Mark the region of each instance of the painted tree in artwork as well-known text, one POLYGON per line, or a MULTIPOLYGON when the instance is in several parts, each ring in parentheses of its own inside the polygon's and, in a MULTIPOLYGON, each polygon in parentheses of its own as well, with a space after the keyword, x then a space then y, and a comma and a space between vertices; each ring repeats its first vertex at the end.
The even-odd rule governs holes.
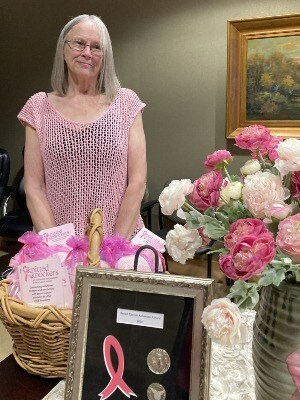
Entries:
POLYGON ((260 120, 269 119, 273 120, 300 119, 300 65, 299 60, 286 56, 283 52, 275 51, 267 56, 262 53, 255 53, 248 56, 247 63, 247 88, 246 103, 247 119, 253 120, 258 119, 260 120))

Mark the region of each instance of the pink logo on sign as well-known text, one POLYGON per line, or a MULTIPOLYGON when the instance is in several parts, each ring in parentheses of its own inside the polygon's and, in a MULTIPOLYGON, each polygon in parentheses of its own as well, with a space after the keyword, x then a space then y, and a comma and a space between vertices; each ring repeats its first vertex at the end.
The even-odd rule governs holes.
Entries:
POLYGON ((25 282, 29 281, 28 280, 28 278, 30 279, 32 278, 32 274, 30 273, 30 269, 26 266, 24 266, 23 269, 23 271, 25 275, 25 282))
POLYGON ((103 345, 103 351, 104 359, 106 367, 111 379, 107 386, 99 394, 102 400, 104 400, 108 398, 114 393, 117 388, 125 395, 129 398, 136 395, 128 386, 123 379, 124 365, 124 356, 122 348, 118 340, 114 336, 110 335, 105 338, 103 345), (113 347, 117 355, 118 359, 118 364, 117 371, 114 370, 111 359, 111 347, 113 347))

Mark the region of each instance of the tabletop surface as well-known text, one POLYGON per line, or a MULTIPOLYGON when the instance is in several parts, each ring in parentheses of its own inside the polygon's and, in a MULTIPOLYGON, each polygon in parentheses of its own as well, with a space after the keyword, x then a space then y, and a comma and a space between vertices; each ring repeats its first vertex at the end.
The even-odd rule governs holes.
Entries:
POLYGON ((40 400, 54 387, 61 381, 61 378, 53 379, 46 379, 39 376, 27 373, 24 369, 19 366, 11 354, 0 363, 0 400, 40 400))
MULTIPOLYGON (((250 331, 249 339, 247 343, 230 348, 227 348, 213 343, 212 347, 211 362, 210 400, 255 400, 254 387, 254 377, 252 361, 252 327, 255 315, 253 310, 244 314, 243 318, 245 319, 250 331)), ((47 379, 34 375, 28 373, 17 364, 12 355, 4 359, 0 364, 0 400, 64 400, 64 394, 65 382, 59 378, 55 379, 47 379)))
MULTIPOLYGON (((212 343, 211 366, 210 400, 255 400, 254 385, 254 374, 252 360, 252 342, 253 324, 255 316, 255 311, 246 311, 242 316, 248 327, 249 331, 249 337, 246 343, 238 345, 233 348, 227 348, 223 346, 212 343)), ((65 382, 61 381, 43 400, 64 400, 64 394, 65 382)))

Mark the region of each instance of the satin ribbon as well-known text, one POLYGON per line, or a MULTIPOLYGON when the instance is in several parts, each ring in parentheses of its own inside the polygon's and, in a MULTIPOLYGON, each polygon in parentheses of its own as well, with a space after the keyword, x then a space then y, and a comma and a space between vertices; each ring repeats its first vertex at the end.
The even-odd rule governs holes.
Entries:
POLYGON ((123 379, 124 365, 124 356, 122 348, 118 340, 114 336, 110 335, 105 338, 103 345, 103 352, 105 364, 107 370, 111 378, 111 379, 107 386, 99 394, 102 400, 109 398, 115 391, 118 388, 123 394, 129 398, 132 396, 130 395, 137 397, 135 393, 128 386, 123 379), (111 359, 111 347, 113 347, 117 355, 118 359, 118 366, 115 372, 111 359))

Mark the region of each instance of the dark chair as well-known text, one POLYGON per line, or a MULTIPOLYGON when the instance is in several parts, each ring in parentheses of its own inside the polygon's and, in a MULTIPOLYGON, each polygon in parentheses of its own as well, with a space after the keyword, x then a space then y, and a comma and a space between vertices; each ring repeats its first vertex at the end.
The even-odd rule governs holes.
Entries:
POLYGON ((1 237, 17 239, 24 233, 29 230, 32 230, 32 223, 29 212, 26 205, 26 198, 24 188, 24 177, 22 176, 17 184, 16 188, 14 188, 7 186, 10 170, 10 159, 8 154, 4 149, 0 149, 0 200, 4 215, 0 220, 0 235, 1 237), (12 199, 17 208, 6 213, 7 204, 10 199, 12 199))
MULTIPOLYGON (((151 218, 152 211, 157 204, 158 208, 158 222, 159 228, 158 230, 154 229, 153 232, 158 236, 165 240, 168 232, 172 229, 172 226, 168 227, 164 227, 164 219, 159 202, 158 200, 153 200, 147 202, 143 204, 141 210, 147 217, 147 228, 152 231, 152 216, 151 218)), ((210 250, 210 247, 199 248, 195 253, 195 257, 201 256, 203 255, 207 255, 207 278, 212 278, 212 254, 208 254, 210 250)), ((170 221, 170 225, 177 223, 183 224, 184 222, 175 215, 169 217, 170 221)), ((167 252, 165 252, 164 256, 167 266, 167 252)))
POLYGON ((10 159, 8 154, 5 149, 0 148, 0 204, 3 204, 3 202, 5 198, 8 194, 8 182, 10 171, 10 159))

